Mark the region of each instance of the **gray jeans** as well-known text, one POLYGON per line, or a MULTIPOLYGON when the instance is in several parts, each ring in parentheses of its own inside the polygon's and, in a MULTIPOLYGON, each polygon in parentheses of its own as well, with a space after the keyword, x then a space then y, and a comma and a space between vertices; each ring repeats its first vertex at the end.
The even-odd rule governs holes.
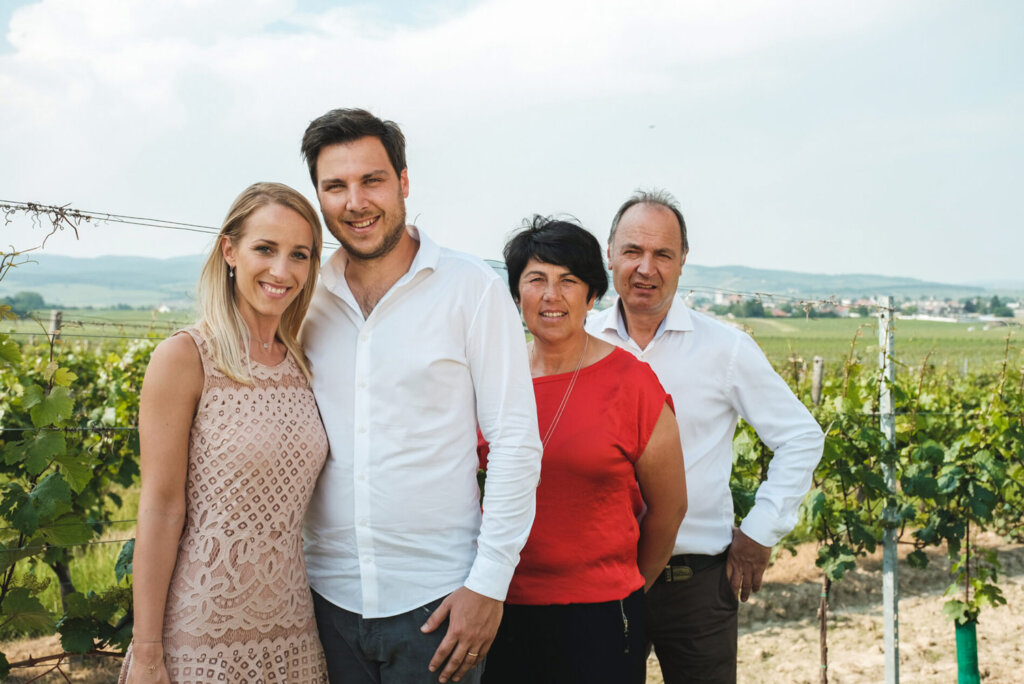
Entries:
MULTIPOLYGON (((384 618, 365 619, 360 615, 343 609, 333 604, 315 592, 312 592, 316 620, 328 667, 329 681, 333 684, 436 684, 443 667, 432 673, 428 669, 429 662, 446 634, 447 622, 430 634, 421 633, 420 628, 430 615, 442 603, 443 597, 406 613, 384 618)), ((459 684, 479 684, 485 662, 481 662, 460 679, 459 684)))

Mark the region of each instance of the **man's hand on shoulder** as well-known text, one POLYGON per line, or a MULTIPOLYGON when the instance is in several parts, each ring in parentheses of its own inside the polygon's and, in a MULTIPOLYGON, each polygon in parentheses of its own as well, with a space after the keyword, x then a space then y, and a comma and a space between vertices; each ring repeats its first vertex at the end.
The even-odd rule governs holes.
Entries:
POLYGON ((727 573, 734 594, 738 594, 741 601, 746 602, 751 594, 759 591, 761 587, 762 577, 770 559, 771 549, 756 542, 746 535, 739 528, 733 528, 733 540, 728 552, 727 565, 727 573))
POLYGON ((449 625, 446 635, 429 663, 429 671, 434 672, 447 662, 439 677, 442 684, 450 679, 457 682, 467 672, 485 658, 494 639, 500 623, 503 611, 503 602, 477 593, 467 588, 463 587, 449 594, 421 628, 423 632, 432 632, 441 626, 447 618, 449 625))

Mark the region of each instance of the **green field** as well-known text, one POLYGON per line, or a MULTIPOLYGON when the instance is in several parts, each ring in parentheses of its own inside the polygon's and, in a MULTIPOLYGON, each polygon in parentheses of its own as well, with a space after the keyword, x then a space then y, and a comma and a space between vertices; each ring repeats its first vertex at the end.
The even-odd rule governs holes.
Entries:
MULTIPOLYGON (((928 364, 962 371, 966 362, 969 372, 996 370, 1006 356, 1009 340, 1009 361, 1012 367, 1024 365, 1024 328, 1017 326, 994 327, 986 330, 984 322, 969 324, 897 319, 894 323, 895 359, 904 367, 919 367, 927 357, 928 364)), ((737 319, 755 338, 775 365, 782 366, 793 354, 809 365, 815 355, 823 356, 827 366, 833 368, 842 364, 850 355, 852 344, 854 353, 867 363, 873 362, 878 352, 878 322, 872 318, 781 319, 777 318, 737 319)))
MULTIPOLYGON (((1009 363, 1015 368, 1024 365, 1024 329, 1020 325, 987 327, 985 323, 951 323, 897 319, 895 323, 895 356, 904 367, 919 367, 927 356, 929 364, 962 371, 965 363, 970 372, 994 370, 1004 361, 1009 340, 1009 363)), ((878 351, 877 321, 873 318, 756 318, 734 320, 754 336, 774 364, 782 368, 793 355, 809 364, 815 355, 822 356, 829 367, 841 365, 848 357, 854 344, 854 353, 866 362, 872 362, 878 351)), ((80 340, 96 343, 128 337, 166 336, 191 322, 191 312, 178 311, 162 313, 134 310, 102 309, 70 309, 63 312, 63 336, 65 340, 80 340)), ((18 342, 26 342, 31 335, 40 343, 49 322, 49 312, 38 312, 34 318, 3 322, 0 331, 14 333, 18 342)))

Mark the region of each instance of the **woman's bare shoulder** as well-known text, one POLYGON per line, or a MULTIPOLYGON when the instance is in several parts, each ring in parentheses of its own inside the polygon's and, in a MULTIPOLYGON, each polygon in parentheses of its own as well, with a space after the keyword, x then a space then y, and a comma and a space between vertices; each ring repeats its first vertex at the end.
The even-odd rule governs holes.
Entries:
POLYGON ((182 333, 171 336, 160 343, 153 351, 146 372, 146 383, 153 389, 160 389, 182 391, 197 397, 202 391, 204 380, 204 371, 199 349, 190 335, 182 333))
POLYGON ((154 362, 161 364, 170 364, 177 367, 194 365, 201 369, 202 364, 199 350, 194 339, 188 333, 180 333, 171 336, 159 343, 152 353, 150 360, 151 367, 154 362))

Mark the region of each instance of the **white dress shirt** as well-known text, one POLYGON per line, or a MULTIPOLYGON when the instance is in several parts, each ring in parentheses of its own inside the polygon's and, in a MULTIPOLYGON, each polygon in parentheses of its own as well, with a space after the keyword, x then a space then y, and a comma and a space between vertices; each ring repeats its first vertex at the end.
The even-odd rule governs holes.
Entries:
POLYGON ((393 616, 420 607, 462 586, 502 601, 533 522, 541 453, 531 376, 520 318, 505 285, 489 266, 474 257, 439 247, 421 231, 408 228, 420 244, 412 264, 365 320, 344 276, 347 255, 340 249, 325 265, 303 327, 302 341, 312 364, 313 388, 330 442, 330 452, 306 516, 304 532, 307 567, 311 588, 335 605, 368 618, 393 616), (476 476, 478 466, 476 425, 492 446, 482 515, 476 476))
POLYGON ((739 416, 748 422, 774 454, 765 480, 756 492, 755 505, 741 524, 742 532, 761 545, 774 546, 796 523, 800 503, 810 487, 812 474, 823 452, 824 436, 816 421, 773 368, 755 341, 743 332, 703 314, 690 310, 677 295, 653 340, 643 350, 629 337, 618 299, 612 306, 589 317, 586 325, 588 332, 627 350, 651 366, 674 401, 684 455, 689 506, 677 536, 674 554, 718 554, 730 544, 735 515, 729 483, 733 459, 732 443, 739 416))

